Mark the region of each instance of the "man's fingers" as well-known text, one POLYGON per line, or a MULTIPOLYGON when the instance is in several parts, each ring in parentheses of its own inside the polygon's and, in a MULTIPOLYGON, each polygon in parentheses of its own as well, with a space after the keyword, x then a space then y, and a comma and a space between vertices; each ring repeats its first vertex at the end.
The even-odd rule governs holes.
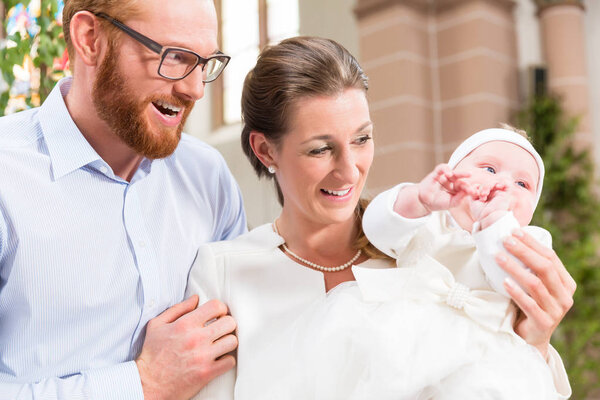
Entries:
POLYGON ((216 360, 214 364, 213 374, 212 375, 211 380, 218 376, 219 376, 232 369, 236 364, 235 358, 231 355, 226 355, 216 360))
POLYGON ((188 313, 184 318, 191 320, 190 322, 199 326, 205 326, 210 322, 228 314, 228 309, 226 305, 222 302, 218 300, 214 299, 200 305, 193 311, 188 313))
POLYGON ((232 334, 228 334, 220 338, 213 343, 213 352, 215 359, 223 356, 234 351, 238 345, 238 340, 236 336, 232 334))
POLYGON ((235 320, 229 315, 224 315, 214 320, 209 322, 204 328, 208 339, 215 341, 220 338, 235 331, 237 326, 235 320))
POLYGON ((199 299, 198 295, 193 295, 184 301, 173 306, 164 311, 154 319, 157 322, 166 323, 170 323, 175 321, 182 316, 192 311, 197 307, 199 299))

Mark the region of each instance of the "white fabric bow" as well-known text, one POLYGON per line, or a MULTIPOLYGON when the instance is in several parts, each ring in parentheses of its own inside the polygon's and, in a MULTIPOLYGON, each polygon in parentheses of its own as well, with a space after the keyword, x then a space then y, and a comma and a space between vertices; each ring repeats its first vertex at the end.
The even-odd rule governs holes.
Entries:
POLYGON ((430 256, 425 256, 416 266, 384 269, 374 269, 355 266, 352 270, 364 300, 368 302, 384 302, 396 300, 406 300, 429 301, 443 303, 462 311, 469 317, 486 328, 496 332, 501 331, 514 334, 512 328, 515 316, 515 308, 507 298, 491 290, 472 290, 457 281, 448 269, 430 256))

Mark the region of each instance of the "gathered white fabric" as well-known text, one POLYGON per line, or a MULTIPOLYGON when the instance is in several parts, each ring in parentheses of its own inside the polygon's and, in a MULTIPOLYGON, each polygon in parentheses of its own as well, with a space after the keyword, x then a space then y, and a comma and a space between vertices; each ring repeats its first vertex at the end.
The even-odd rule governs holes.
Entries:
POLYGON ((461 311, 480 325, 494 332, 504 332, 517 337, 512 328, 515 316, 515 309, 508 298, 498 293, 488 290, 471 290, 465 285, 458 282, 447 268, 430 256, 426 255, 414 266, 400 268, 381 270, 357 267, 352 269, 363 298, 367 302, 383 302, 399 300, 432 301, 438 303, 445 303, 456 309, 461 311))
POLYGON ((537 206, 542 190, 545 171, 544 165, 541 157, 530 142, 526 138, 515 132, 510 130, 497 128, 493 128, 480 131, 474 134, 461 143, 452 154, 447 164, 453 168, 464 158, 468 155, 475 149, 485 143, 496 141, 503 141, 513 143, 519 146, 530 153, 534 158, 537 164, 539 171, 539 176, 536 195, 536 202, 534 206, 537 206))

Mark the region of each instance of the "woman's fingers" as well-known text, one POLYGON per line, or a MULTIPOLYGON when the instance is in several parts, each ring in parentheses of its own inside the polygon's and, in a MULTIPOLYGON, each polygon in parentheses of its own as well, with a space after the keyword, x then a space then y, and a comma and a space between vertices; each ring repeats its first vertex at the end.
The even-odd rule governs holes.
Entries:
MULTIPOLYGON (((525 291, 527 296, 544 312, 551 312, 555 314, 558 308, 554 297, 547 288, 544 281, 533 273, 529 271, 513 258, 507 255, 501 253, 495 258, 498 263, 512 278, 520 287, 519 289, 525 291)), ((519 305, 523 305, 522 309, 530 318, 529 310, 538 310, 529 305, 529 302, 521 299, 519 305)))
POLYGON ((542 331, 551 331, 554 327, 555 321, 549 314, 539 307, 538 303, 531 297, 520 287, 512 280, 509 278, 504 282, 504 286, 508 293, 516 304, 528 318, 532 319, 535 325, 542 331))
MULTIPOLYGON (((563 264, 553 249, 547 247, 538 242, 535 238, 522 230, 519 229, 512 233, 515 238, 528 247, 548 260, 550 269, 557 273, 563 285, 568 291, 569 295, 572 296, 576 289, 576 283, 563 264)), ((527 266, 537 273, 544 273, 543 269, 548 265, 542 265, 539 272, 535 269, 536 265, 527 266)))
MULTIPOLYGON (((507 238, 504 242, 506 249, 521 261, 527 267, 533 271, 534 277, 526 277, 526 286, 522 286, 531 294, 544 295, 544 291, 541 286, 545 288, 552 298, 560 307, 563 314, 567 312, 572 306, 573 302, 572 297, 577 285, 553 250, 544 246, 540 243, 532 236, 519 229, 512 236, 507 238)), ((535 300, 540 300, 537 296, 535 300)))

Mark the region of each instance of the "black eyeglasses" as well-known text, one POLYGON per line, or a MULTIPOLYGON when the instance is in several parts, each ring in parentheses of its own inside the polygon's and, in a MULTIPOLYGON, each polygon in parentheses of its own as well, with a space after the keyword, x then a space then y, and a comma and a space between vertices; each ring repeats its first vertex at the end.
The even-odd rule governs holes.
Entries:
POLYGON ((165 47, 144 35, 136 31, 117 20, 104 13, 93 13, 98 17, 105 19, 134 39, 139 42, 152 51, 160 55, 160 63, 158 69, 158 74, 162 77, 172 80, 181 80, 187 76, 200 64, 203 72, 203 82, 208 83, 214 81, 221 73, 229 62, 230 57, 220 52, 209 57, 205 58, 190 50, 182 48, 172 47, 165 47))

